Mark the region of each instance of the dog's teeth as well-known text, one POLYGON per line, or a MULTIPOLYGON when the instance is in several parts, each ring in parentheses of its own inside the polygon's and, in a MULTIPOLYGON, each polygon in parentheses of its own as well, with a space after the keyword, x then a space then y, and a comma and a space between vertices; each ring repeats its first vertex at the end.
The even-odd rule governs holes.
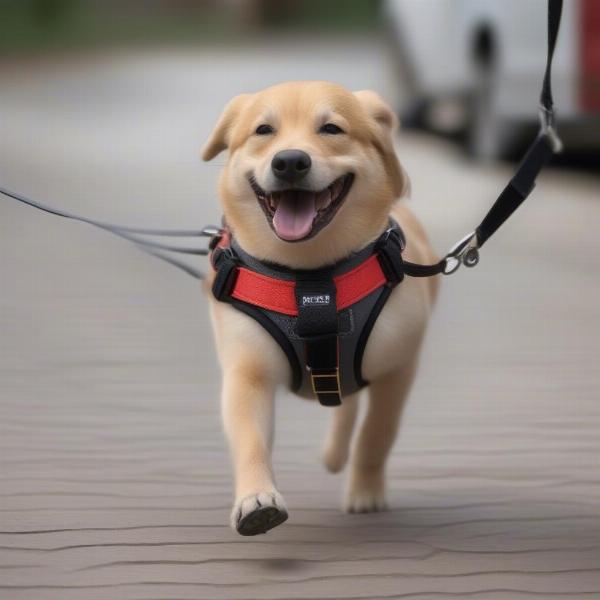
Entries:
POLYGON ((327 208, 331 204, 332 198, 332 194, 330 189, 326 187, 326 189, 322 191, 317 195, 316 202, 316 206, 317 210, 321 210, 327 208))
POLYGON ((341 187, 339 182, 337 181, 330 185, 328 189, 330 194, 331 198, 334 199, 338 197, 341 191, 341 187))

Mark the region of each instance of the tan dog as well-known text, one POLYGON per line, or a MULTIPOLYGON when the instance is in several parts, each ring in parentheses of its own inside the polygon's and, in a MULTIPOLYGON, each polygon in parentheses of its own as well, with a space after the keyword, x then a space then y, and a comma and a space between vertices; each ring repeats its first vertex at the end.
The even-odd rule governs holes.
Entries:
MULTIPOLYGON (((226 222, 242 248, 256 258, 298 269, 311 269, 334 263, 365 247, 386 229, 390 213, 400 223, 408 242, 404 257, 416 263, 431 263, 437 260, 419 223, 404 205, 394 202, 408 190, 408 180, 394 152, 393 136, 397 121, 391 109, 372 91, 351 92, 328 82, 293 82, 277 85, 258 93, 239 95, 227 105, 203 151, 203 158, 208 161, 227 148, 230 156, 221 176, 219 188, 226 222), (292 203, 283 193, 286 163, 277 163, 277 157, 289 150, 298 151, 292 158, 301 175, 305 201, 292 203)), ((243 534, 260 533, 284 521, 287 515, 283 499, 276 487, 271 462, 275 389, 290 381, 290 366, 279 346, 257 322, 224 303, 211 301, 211 312, 223 374, 222 411, 225 430, 231 446, 235 475, 235 497, 231 525, 243 534)), ((402 408, 414 377, 421 343, 436 294, 437 278, 407 278, 392 292, 369 337, 363 360, 363 374, 369 382, 369 408, 352 450, 349 482, 343 505, 348 512, 380 511, 386 506, 384 467, 397 431, 402 408)), ((332 410, 332 426, 324 448, 324 465, 332 472, 340 471, 347 461, 357 409, 357 393, 332 410)))

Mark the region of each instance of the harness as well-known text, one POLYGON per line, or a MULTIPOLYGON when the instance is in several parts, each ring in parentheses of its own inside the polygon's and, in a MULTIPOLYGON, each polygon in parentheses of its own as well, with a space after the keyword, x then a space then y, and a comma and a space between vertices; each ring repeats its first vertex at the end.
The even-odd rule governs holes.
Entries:
POLYGON ((401 254, 405 246, 404 236, 396 221, 390 221, 390 226, 379 238, 351 256, 331 266, 314 270, 293 270, 276 264, 260 261, 243 250, 227 229, 216 234, 212 241, 211 263, 215 271, 212 293, 217 300, 225 302, 254 319, 271 335, 286 355, 292 371, 291 389, 305 395, 313 395, 325 406, 341 405, 341 398, 362 388, 369 383, 362 377, 362 361, 366 344, 374 324, 393 289, 404 278, 404 265, 401 254))
POLYGON ((374 324, 392 291, 406 276, 423 277, 453 273, 462 265, 472 267, 479 263, 479 250, 530 194, 540 171, 563 146, 556 132, 551 82, 551 66, 560 24, 563 0, 548 0, 548 49, 539 107, 540 129, 513 176, 477 228, 462 239, 437 263, 427 266, 402 260, 405 240, 399 225, 392 220, 388 229, 374 242, 337 264, 317 270, 292 270, 279 265, 260 261, 245 252, 227 230, 212 226, 197 230, 179 230, 127 227, 95 220, 54 208, 1 187, 0 194, 45 212, 92 225, 133 243, 141 250, 165 261, 199 280, 204 277, 202 272, 171 254, 210 255, 215 274, 212 291, 217 300, 229 303, 238 310, 252 317, 266 329, 284 351, 292 370, 291 388, 301 393, 313 393, 323 405, 333 406, 341 404, 341 397, 356 391, 367 384, 362 375, 362 361, 365 347, 374 324), (154 241, 150 237, 185 238, 209 237, 209 248, 181 246, 154 241))

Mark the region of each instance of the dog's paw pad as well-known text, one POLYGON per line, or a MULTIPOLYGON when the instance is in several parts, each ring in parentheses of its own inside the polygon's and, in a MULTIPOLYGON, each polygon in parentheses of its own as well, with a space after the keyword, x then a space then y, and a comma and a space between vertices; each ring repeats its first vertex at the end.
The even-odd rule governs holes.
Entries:
POLYGON ((361 489, 363 490, 350 490, 346 495, 343 505, 344 511, 350 513, 368 513, 386 511, 388 508, 384 492, 377 490, 361 489))
POLYGON ((240 534, 246 536, 250 536, 264 533, 286 521, 288 517, 288 513, 281 495, 276 492, 263 492, 246 496, 235 505, 232 514, 232 527, 240 534))

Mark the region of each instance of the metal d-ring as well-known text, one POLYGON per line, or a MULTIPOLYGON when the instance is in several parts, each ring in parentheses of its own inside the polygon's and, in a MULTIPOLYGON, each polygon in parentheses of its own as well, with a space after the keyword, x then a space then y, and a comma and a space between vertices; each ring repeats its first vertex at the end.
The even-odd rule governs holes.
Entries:
POLYGON ((471 232, 451 248, 445 258, 443 273, 447 275, 454 273, 463 263, 466 267, 472 268, 477 265, 479 261, 479 253, 478 249, 477 236, 476 232, 471 232))

